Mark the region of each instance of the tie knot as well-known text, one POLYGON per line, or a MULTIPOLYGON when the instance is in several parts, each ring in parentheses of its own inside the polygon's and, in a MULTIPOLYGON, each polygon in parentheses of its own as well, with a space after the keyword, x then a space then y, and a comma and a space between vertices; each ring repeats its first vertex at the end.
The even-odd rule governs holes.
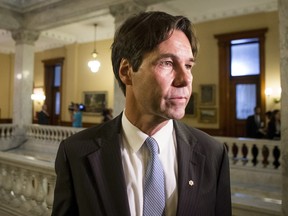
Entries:
POLYGON ((158 145, 157 141, 153 138, 152 137, 148 137, 145 142, 146 142, 146 144, 151 153, 152 154, 154 154, 152 155, 158 154, 158 145))

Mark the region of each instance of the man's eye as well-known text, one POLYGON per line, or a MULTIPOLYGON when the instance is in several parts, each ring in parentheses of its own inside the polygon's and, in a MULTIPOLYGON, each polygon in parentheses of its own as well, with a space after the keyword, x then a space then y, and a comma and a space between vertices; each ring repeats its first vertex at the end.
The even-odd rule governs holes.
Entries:
POLYGON ((171 61, 160 61, 159 64, 160 66, 165 67, 173 67, 173 62, 171 61))
POLYGON ((189 64, 186 64, 185 66, 187 70, 192 71, 192 68, 193 66, 189 64))

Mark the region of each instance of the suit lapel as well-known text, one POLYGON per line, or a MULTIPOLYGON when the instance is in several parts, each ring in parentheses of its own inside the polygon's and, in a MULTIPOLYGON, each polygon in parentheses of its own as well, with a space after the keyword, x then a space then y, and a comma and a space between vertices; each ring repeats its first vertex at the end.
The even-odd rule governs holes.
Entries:
POLYGON ((104 138, 98 138, 95 142, 100 148, 96 151, 87 156, 92 169, 92 172, 95 178, 96 188, 96 193, 100 195, 100 200, 102 200, 102 204, 105 211, 106 215, 130 215, 129 205, 127 196, 126 187, 122 165, 121 153, 120 149, 118 129, 113 132, 113 127, 111 123, 111 127, 108 126, 108 130, 103 131, 103 133, 109 133, 107 134, 103 134, 103 137, 108 137, 108 139, 104 138))
POLYGON ((197 196, 198 198, 199 189, 201 186, 201 179, 203 175, 203 172, 205 160, 205 156, 197 152, 196 146, 197 140, 191 133, 185 132, 185 128, 180 125, 179 123, 175 123, 175 128, 177 144, 178 171, 178 202, 177 215, 181 216, 190 215, 194 215, 195 213, 194 211, 198 201, 197 196))

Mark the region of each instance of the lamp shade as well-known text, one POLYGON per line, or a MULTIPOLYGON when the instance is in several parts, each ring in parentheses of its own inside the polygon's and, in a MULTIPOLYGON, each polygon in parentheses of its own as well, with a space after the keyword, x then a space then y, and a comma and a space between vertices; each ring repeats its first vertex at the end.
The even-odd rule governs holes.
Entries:
POLYGON ((89 61, 88 64, 89 69, 90 67, 91 72, 95 73, 98 72, 101 65, 101 64, 95 57, 94 59, 89 61))

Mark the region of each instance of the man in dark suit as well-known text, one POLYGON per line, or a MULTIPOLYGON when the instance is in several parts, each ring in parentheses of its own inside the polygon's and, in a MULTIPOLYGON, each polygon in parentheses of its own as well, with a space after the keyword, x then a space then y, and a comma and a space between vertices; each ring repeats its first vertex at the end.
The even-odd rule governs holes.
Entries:
POLYGON ((182 16, 174 16, 161 12, 145 12, 129 18, 116 33, 112 47, 112 61, 114 74, 126 98, 125 110, 114 119, 92 128, 87 129, 72 136, 65 140, 60 144, 55 163, 57 178, 54 196, 54 202, 52 215, 58 216, 127 215, 146 216, 146 208, 156 212, 152 215, 160 215, 231 216, 231 201, 228 155, 224 146, 205 133, 177 121, 185 115, 185 109, 192 92, 192 70, 198 50, 197 40, 189 20, 182 16), (152 153, 147 143, 148 139, 154 139, 153 145, 158 147, 153 160, 160 161, 161 172, 164 176, 164 184, 158 184, 153 194, 155 203, 147 207, 147 174, 153 169, 150 160, 152 153), (159 214, 158 196, 162 187, 164 188, 164 207, 159 214))
POLYGON ((254 138, 263 138, 264 134, 263 126, 263 122, 261 118, 261 108, 257 106, 254 109, 254 114, 247 117, 246 126, 246 133, 247 137, 254 138))

